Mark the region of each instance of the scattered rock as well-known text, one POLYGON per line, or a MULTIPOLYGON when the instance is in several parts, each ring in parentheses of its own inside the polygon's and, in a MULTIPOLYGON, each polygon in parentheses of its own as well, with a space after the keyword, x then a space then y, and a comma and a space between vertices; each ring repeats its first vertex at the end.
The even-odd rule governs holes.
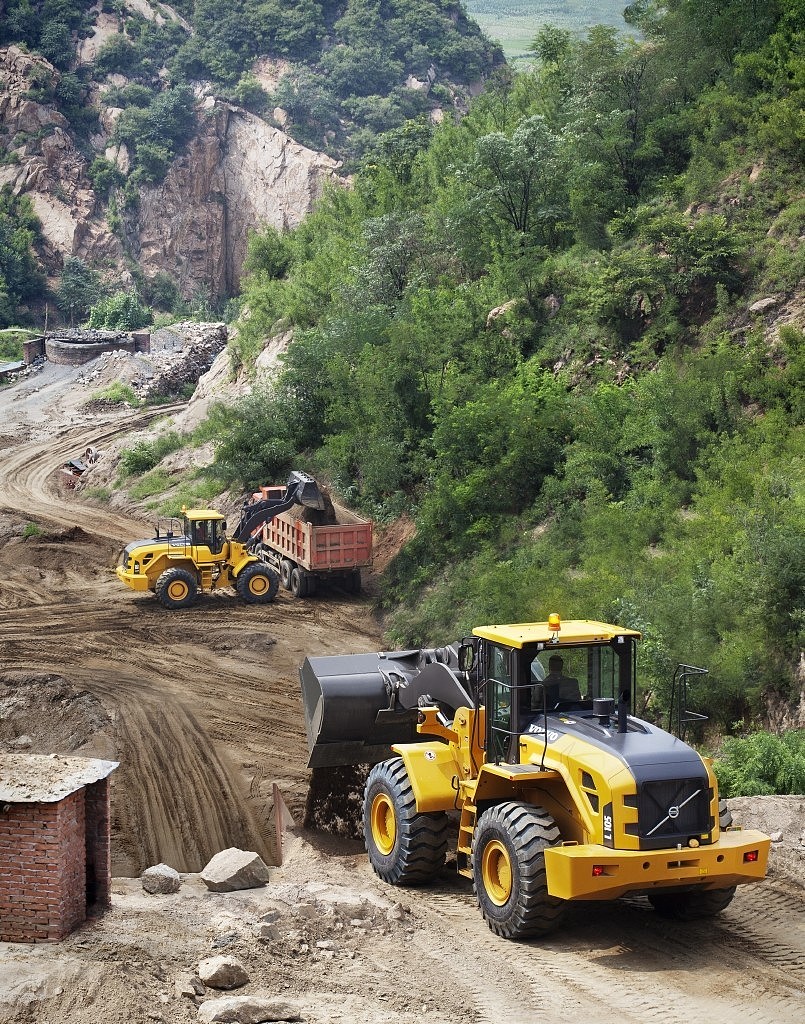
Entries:
POLYGON ((277 1021, 298 1021, 302 1019, 298 1007, 290 1002, 285 1000, 254 995, 247 996, 225 996, 206 1001, 199 1008, 199 1018, 206 1024, 221 1022, 228 1024, 260 1024, 277 1021))
POLYGON ((749 311, 753 313, 763 313, 775 307, 779 304, 779 300, 774 297, 767 297, 753 303, 749 308, 749 311))
POLYGON ((175 869, 165 864, 161 863, 148 868, 141 874, 141 881, 144 891, 150 894, 168 894, 177 892, 181 886, 181 879, 179 874, 175 869))
POLYGON ((198 977, 204 985, 218 989, 231 989, 240 987, 248 983, 250 979, 245 967, 240 960, 232 956, 214 956, 201 961, 198 968, 198 977))
POLYGON ((236 848, 230 848, 215 855, 201 872, 201 877, 208 889, 217 892, 227 892, 264 886, 269 880, 269 871, 263 860, 254 852, 243 851, 236 848))
POLYGON ((198 976, 187 973, 178 976, 174 983, 174 991, 177 998, 187 998, 193 1000, 205 994, 205 987, 198 976))

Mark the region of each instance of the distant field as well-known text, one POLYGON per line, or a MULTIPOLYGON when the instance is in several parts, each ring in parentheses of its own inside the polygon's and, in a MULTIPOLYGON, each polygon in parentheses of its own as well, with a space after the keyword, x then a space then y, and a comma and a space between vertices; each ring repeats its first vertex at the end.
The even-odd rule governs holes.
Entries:
POLYGON ((543 24, 550 23, 579 33, 596 24, 606 24, 615 26, 622 30, 627 28, 623 19, 623 11, 628 0, 466 0, 467 10, 489 37, 501 43, 507 58, 511 60, 527 55, 529 46, 543 24))

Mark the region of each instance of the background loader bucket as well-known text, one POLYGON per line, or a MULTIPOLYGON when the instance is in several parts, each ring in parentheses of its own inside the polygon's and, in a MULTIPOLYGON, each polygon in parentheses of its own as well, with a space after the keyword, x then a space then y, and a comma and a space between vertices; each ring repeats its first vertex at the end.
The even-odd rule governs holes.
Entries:
POLYGON ((297 503, 307 507, 322 510, 326 509, 326 503, 315 479, 304 472, 298 471, 292 471, 286 484, 289 490, 293 485, 298 487, 295 497, 297 503))
POLYGON ((310 756, 308 768, 375 763, 390 757, 392 744, 415 742, 424 739, 416 731, 419 698, 426 697, 429 704, 438 703, 449 716, 460 706, 472 707, 472 701, 457 673, 457 648, 437 649, 307 658, 299 670, 310 756))

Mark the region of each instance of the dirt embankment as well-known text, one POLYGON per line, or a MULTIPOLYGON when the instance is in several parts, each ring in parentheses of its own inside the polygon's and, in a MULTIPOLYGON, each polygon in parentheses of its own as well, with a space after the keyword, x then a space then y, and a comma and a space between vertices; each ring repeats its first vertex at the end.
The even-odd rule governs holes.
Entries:
POLYGON ((574 908, 560 932, 538 943, 510 944, 493 936, 480 918, 470 886, 449 867, 427 891, 392 889, 375 880, 359 842, 302 830, 265 889, 227 895, 207 893, 194 874, 224 846, 241 846, 273 859, 271 784, 277 783, 298 822, 302 820, 309 780, 297 668, 306 655, 380 649, 383 642, 367 601, 335 592, 323 598, 295 601, 283 592, 275 605, 248 607, 224 592, 176 614, 118 584, 112 571, 119 546, 147 529, 144 523, 59 490, 56 471, 63 460, 93 443, 100 446, 143 422, 136 413, 88 418, 78 410, 67 373, 45 378, 38 391, 0 390, 0 745, 20 752, 79 751, 121 761, 113 777, 113 910, 55 947, 0 946, 0 1023, 196 1022, 199 1009, 182 991, 182 980, 204 956, 223 950, 241 958, 251 978, 245 991, 285 997, 310 1022, 471 1024, 502 1019, 517 1024, 554 1020, 684 1023, 699 1018, 712 1022, 799 1022, 805 1000, 805 907, 800 840, 805 823, 805 798, 746 802, 738 807, 744 823, 779 832, 767 881, 743 889, 719 919, 691 924, 664 922, 640 899, 574 908), (179 894, 146 897, 135 875, 160 860, 186 874, 179 894))

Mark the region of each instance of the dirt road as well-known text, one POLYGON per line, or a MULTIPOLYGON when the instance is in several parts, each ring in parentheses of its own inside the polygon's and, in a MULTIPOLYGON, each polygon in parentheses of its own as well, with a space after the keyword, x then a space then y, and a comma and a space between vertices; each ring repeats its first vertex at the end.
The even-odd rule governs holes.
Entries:
MULTIPOLYGON (((144 898, 135 879, 116 881, 113 912, 54 949, 0 946, 0 1022, 197 1021, 195 1005, 174 995, 173 979, 223 942, 248 965, 254 988, 294 995, 306 1021, 379 1024, 395 1017, 404 1022, 581 1021, 687 1024, 691 1020, 769 1024, 800 1021, 805 1003, 805 904, 801 879, 775 867, 765 883, 745 887, 721 918, 695 925, 664 922, 641 900, 575 908, 558 935, 537 943, 513 944, 493 937, 480 918, 470 886, 449 870, 427 891, 390 889, 376 881, 359 844, 306 832, 267 889, 229 899, 200 891, 191 878, 176 897, 144 898), (250 928, 286 892, 288 931, 277 943, 257 942, 250 928), (299 906, 329 902, 314 923, 294 918, 299 906), (354 909, 331 914, 342 903, 354 909)), ((134 877, 146 866, 163 860, 182 872, 196 872, 217 851, 233 844, 271 856, 270 799, 274 781, 300 820, 309 781, 296 667, 307 653, 378 650, 383 644, 367 602, 337 595, 294 603, 286 594, 268 608, 249 608, 226 593, 205 598, 190 610, 173 613, 119 585, 112 568, 121 543, 150 531, 140 521, 87 504, 59 488, 54 469, 89 443, 102 445, 141 422, 138 414, 88 421, 77 413, 70 374, 59 372, 38 390, 0 389, 0 676, 37 680, 55 672, 104 708, 109 720, 81 749, 120 760, 113 784, 113 874, 134 877), (30 520, 42 524, 43 534, 22 539, 22 526, 30 520)), ((49 734, 44 726, 34 744, 45 753, 49 734)), ((61 738, 54 723, 50 747, 58 750, 61 738)))

